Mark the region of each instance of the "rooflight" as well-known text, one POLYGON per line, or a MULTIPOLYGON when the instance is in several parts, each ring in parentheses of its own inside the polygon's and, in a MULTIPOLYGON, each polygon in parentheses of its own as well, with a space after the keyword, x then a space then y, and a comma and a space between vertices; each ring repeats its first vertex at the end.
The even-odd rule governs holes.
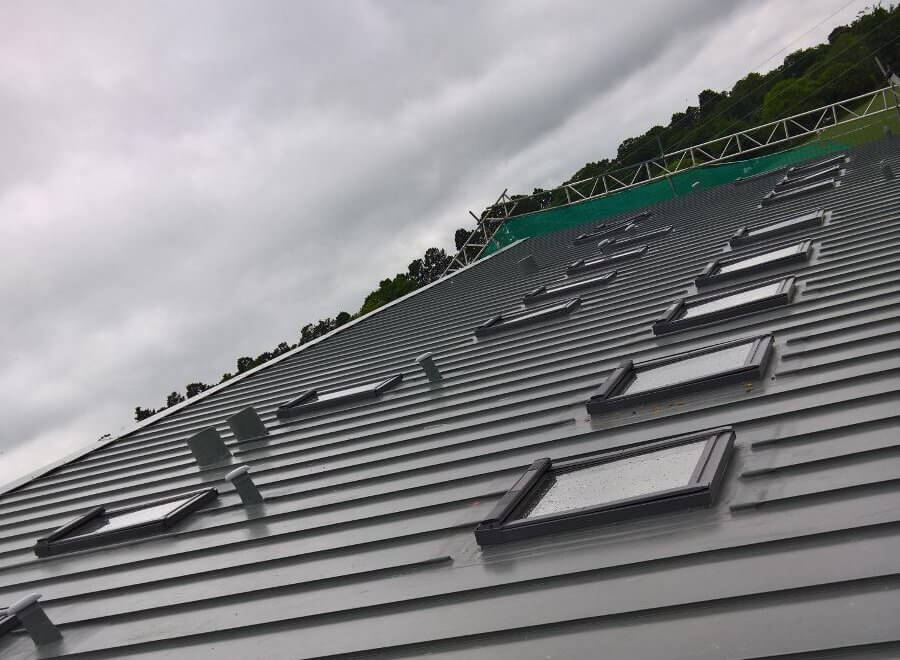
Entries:
POLYGON ((651 240, 667 234, 673 230, 672 226, 668 226, 636 235, 609 239, 600 244, 603 248, 618 247, 625 245, 651 240))
POLYGON ((35 555, 42 557, 106 545, 166 531, 207 502, 217 497, 217 489, 209 488, 139 506, 107 512, 104 506, 99 506, 68 522, 47 536, 38 539, 34 547, 35 555))
POLYGON ((541 286, 526 294, 524 298, 524 303, 528 303, 535 302, 570 293, 595 286, 599 286, 607 284, 613 280, 617 275, 617 271, 611 271, 602 274, 580 280, 570 281, 552 287, 541 286))
POLYGON ((621 363, 586 404, 587 410, 591 414, 605 412, 610 409, 642 403, 703 388, 761 378, 771 352, 772 336, 768 335, 752 339, 744 339, 637 363, 627 360, 621 363))
POLYGON ((730 240, 731 246, 739 246, 791 233, 799 230, 823 225, 825 221, 825 211, 821 209, 803 215, 767 225, 755 227, 743 226, 730 240))
POLYGON ((836 178, 830 178, 809 184, 787 189, 781 190, 776 189, 766 194, 761 203, 764 206, 787 199, 791 199, 822 190, 836 187, 836 178))
POLYGON ((841 171, 841 167, 838 163, 822 169, 793 175, 789 174, 785 175, 781 180, 776 183, 775 190, 780 191, 796 188, 824 178, 830 175, 839 176, 841 171))
POLYGON ((403 374, 396 374, 381 380, 319 394, 317 389, 306 390, 294 399, 280 406, 277 410, 277 416, 281 419, 295 417, 309 411, 345 403, 377 398, 384 392, 400 383, 403 378, 403 374))
POLYGON ((842 153, 813 163, 791 167, 787 171, 788 176, 796 176, 837 163, 843 163, 846 159, 846 154, 842 153))
POLYGON ((541 307, 496 315, 475 328, 474 333, 476 337, 483 337, 544 320, 567 315, 581 305, 581 298, 574 298, 567 301, 541 307))
POLYGON ((683 298, 669 307, 662 318, 653 324, 653 331, 657 335, 695 326, 713 323, 779 306, 788 305, 794 292, 794 277, 763 284, 757 284, 738 290, 707 297, 695 298, 683 298))
POLYGON ((600 239, 622 231, 631 231, 641 222, 654 214, 650 211, 644 211, 625 220, 613 226, 602 225, 595 227, 589 232, 581 234, 574 240, 574 245, 580 245, 594 242, 600 239))
POLYGON ((751 256, 745 256, 721 258, 709 263, 704 270, 696 279, 696 285, 701 286, 711 282, 733 278, 768 270, 790 264, 800 263, 808 261, 812 253, 812 242, 807 240, 800 243, 780 249, 751 256))
POLYGON ((734 440, 733 430, 727 428, 658 441, 597 454, 575 460, 555 462, 547 458, 536 460, 500 500, 488 516, 474 531, 479 545, 491 545, 681 509, 709 505, 717 496, 734 440))
POLYGON ((568 266, 567 271, 569 275, 603 268, 613 263, 640 257, 647 252, 648 246, 644 245, 634 249, 588 260, 580 259, 568 266))

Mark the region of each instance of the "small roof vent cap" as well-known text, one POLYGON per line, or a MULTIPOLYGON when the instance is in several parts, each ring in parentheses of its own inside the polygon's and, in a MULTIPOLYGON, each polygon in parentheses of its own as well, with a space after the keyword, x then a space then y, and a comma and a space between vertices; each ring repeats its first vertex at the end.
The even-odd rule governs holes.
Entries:
POLYGON ((217 430, 213 427, 209 427, 192 436, 187 441, 188 445, 197 463, 202 467, 213 465, 226 461, 232 456, 217 430))
POLYGON ((264 499, 249 474, 249 466, 242 465, 226 474, 225 479, 234 486, 245 506, 253 505, 262 503, 264 499))
POLYGON ((238 441, 247 441, 261 438, 268 435, 268 431, 254 407, 250 406, 231 416, 226 420, 233 434, 238 441))
POLYGON ((39 602, 42 594, 32 593, 20 599, 8 607, 8 613, 15 616, 28 633, 35 645, 39 646, 60 640, 62 636, 58 628, 50 621, 39 602))
POLYGON ((415 358, 416 363, 422 368, 426 376, 431 383, 436 383, 442 381, 442 376, 434 360, 433 353, 427 352, 415 358))

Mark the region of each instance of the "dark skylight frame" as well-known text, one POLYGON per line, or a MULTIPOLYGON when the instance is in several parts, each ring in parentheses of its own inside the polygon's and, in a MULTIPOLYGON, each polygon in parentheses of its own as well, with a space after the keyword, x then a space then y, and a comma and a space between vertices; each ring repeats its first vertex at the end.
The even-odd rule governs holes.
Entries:
POLYGON ((653 333, 657 335, 678 331, 683 329, 711 324, 749 314, 787 305, 791 302, 795 291, 795 277, 788 277, 783 279, 756 283, 737 289, 720 292, 715 295, 680 299, 669 307, 661 318, 652 325, 653 333), (691 315, 692 310, 701 310, 707 306, 711 311, 691 315), (725 304, 730 300, 737 304, 719 307, 716 303, 725 304))
POLYGON ((618 253, 611 254, 586 260, 580 259, 571 264, 567 268, 567 274, 571 275, 604 268, 614 263, 631 259, 635 259, 644 255, 648 249, 647 244, 642 246, 618 253))
POLYGON ((795 244, 752 255, 730 256, 717 259, 709 263, 701 274, 696 277, 695 284, 699 287, 711 283, 744 277, 744 276, 772 270, 788 265, 808 262, 812 254, 812 241, 805 240, 795 244), (738 268, 744 262, 746 266, 738 268))
POLYGON ((600 388, 586 403, 587 413, 596 414, 623 407, 664 399, 668 397, 736 382, 761 379, 774 346, 771 334, 759 337, 741 339, 637 363, 626 359, 609 375, 600 388), (643 379, 652 382, 655 374, 658 381, 665 369, 677 374, 679 362, 688 374, 687 378, 672 380, 651 388, 629 391, 643 379), (704 374, 699 364, 709 355, 702 369, 709 369, 709 365, 722 363, 722 368, 709 370, 704 374), (730 365, 723 363, 732 360, 730 365))
POLYGON ((785 235, 801 230, 824 225, 826 217, 824 209, 819 209, 809 213, 773 223, 754 227, 748 226, 741 227, 730 240, 731 246, 742 246, 785 235))
POLYGON ((617 271, 615 270, 579 280, 564 280, 562 283, 549 287, 545 285, 538 287, 525 295, 523 302, 526 304, 542 301, 596 286, 603 286, 610 283, 617 276, 617 271))
POLYGON ((474 333, 477 338, 485 337, 546 320, 568 315, 580 306, 582 299, 577 297, 568 300, 543 306, 543 307, 530 308, 502 314, 497 314, 475 328, 474 333))
POLYGON ((395 374, 383 379, 321 393, 315 388, 304 391, 297 397, 279 406, 276 412, 279 419, 286 419, 302 415, 310 411, 321 409, 346 403, 378 398, 384 392, 400 383, 403 378, 403 374, 395 374))
MULTIPOLYGON (((536 460, 498 502, 490 513, 474 530, 476 541, 482 546, 499 544, 679 510, 709 506, 718 496, 732 451, 735 435, 730 426, 641 444, 564 461, 553 461, 548 458, 536 460), (633 495, 625 492, 618 498, 601 495, 594 504, 536 515, 530 515, 564 476, 596 470, 610 472, 614 483, 616 470, 621 467, 625 482, 629 484, 629 465, 656 454, 684 451, 691 451, 681 468, 678 485, 665 484, 653 491, 651 480, 631 482, 633 495), (643 487, 646 492, 637 492, 643 487)), ((582 495, 590 492, 590 477, 581 488, 582 495)), ((601 492, 605 483, 602 476, 596 483, 601 492)))
POLYGON ((817 181, 817 182, 783 190, 774 189, 765 195, 761 203, 764 207, 784 200, 797 198, 827 189, 831 189, 835 187, 837 182, 835 177, 817 181))
POLYGON ((34 547, 35 554, 40 558, 127 541, 165 532, 206 503, 216 498, 219 492, 213 487, 201 490, 165 498, 137 506, 107 512, 104 506, 98 506, 66 523, 48 535, 38 539, 34 547))

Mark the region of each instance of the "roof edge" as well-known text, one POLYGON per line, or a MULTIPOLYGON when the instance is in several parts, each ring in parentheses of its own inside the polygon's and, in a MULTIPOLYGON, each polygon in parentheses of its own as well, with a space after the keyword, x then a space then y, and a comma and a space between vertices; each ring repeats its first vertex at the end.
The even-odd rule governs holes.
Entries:
POLYGON ((400 303, 424 291, 451 279, 455 276, 527 240, 523 237, 466 266, 434 281, 348 322, 321 336, 297 347, 247 371, 237 374, 227 381, 218 384, 174 406, 167 408, 144 420, 135 424, 125 431, 113 437, 88 445, 65 457, 50 463, 6 484, 0 484, 0 496, 5 495, 55 470, 114 443, 151 425, 232 385, 307 349, 361 322, 382 311, 400 303))

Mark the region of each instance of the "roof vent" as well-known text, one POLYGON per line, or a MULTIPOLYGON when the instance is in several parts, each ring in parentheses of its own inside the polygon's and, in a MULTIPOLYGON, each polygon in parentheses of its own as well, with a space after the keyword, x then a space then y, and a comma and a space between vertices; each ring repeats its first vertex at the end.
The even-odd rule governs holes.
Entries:
POLYGON ((261 438, 268 435, 268 431, 254 408, 251 406, 233 415, 226 420, 233 434, 238 441, 247 441, 261 438))
POLYGON ((262 503, 264 498, 249 475, 249 467, 245 465, 232 470, 224 478, 234 486, 242 501, 245 506, 253 505, 262 503))
POLYGON ((196 461, 201 467, 215 464, 229 459, 231 454, 218 432, 214 427, 210 427, 199 432, 187 440, 188 445, 196 461))
POLYGON ((518 262, 519 267, 523 275, 531 275, 536 273, 541 269, 533 255, 530 254, 518 262))
POLYGON ((33 592, 9 606, 8 613, 15 616, 28 633, 35 645, 42 645, 60 640, 62 636, 59 630, 49 619, 38 601, 42 595, 33 592))
POLYGON ((441 382, 442 378, 440 371, 435 363, 431 352, 427 352, 414 359, 422 368, 426 376, 431 383, 441 382))
POLYGON ((894 174, 890 164, 885 160, 881 160, 879 164, 883 177, 888 180, 893 178, 894 174))

